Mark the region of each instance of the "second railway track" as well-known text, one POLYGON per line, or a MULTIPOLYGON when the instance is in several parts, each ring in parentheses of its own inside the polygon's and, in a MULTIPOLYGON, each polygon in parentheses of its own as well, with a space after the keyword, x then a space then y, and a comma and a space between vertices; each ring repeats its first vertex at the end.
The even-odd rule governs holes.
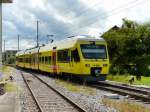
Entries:
POLYGON ((23 78, 32 95, 33 99, 34 99, 39 111, 40 112, 87 112, 77 104, 73 102, 73 101, 66 97, 61 93, 54 88, 49 85, 42 80, 36 76, 32 74, 26 74, 28 73, 24 74, 22 71, 21 73, 23 78))
POLYGON ((94 87, 100 89, 106 90, 107 91, 111 91, 115 93, 117 93, 123 95, 127 95, 131 97, 131 98, 135 98, 137 100, 141 100, 145 102, 150 103, 150 91, 143 90, 141 89, 128 86, 121 85, 115 84, 104 82, 96 82, 98 83, 89 84, 89 86, 94 87))

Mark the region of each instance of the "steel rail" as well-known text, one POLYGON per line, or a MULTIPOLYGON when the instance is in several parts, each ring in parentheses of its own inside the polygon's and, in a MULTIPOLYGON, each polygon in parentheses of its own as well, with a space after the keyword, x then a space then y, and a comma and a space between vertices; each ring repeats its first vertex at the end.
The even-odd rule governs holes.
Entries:
POLYGON ((109 91, 123 95, 127 95, 131 96, 131 97, 136 99, 137 100, 141 100, 145 102, 150 102, 150 96, 146 94, 147 95, 143 94, 143 90, 141 93, 140 90, 136 90, 134 87, 133 91, 130 87, 130 90, 127 86, 127 88, 123 87, 121 89, 121 86, 117 85, 113 86, 115 85, 108 84, 110 85, 105 84, 105 81, 104 83, 102 82, 98 83, 92 84, 88 84, 88 86, 93 87, 98 89, 102 89, 108 91, 109 91))
POLYGON ((80 111, 78 112, 88 112, 80 106, 78 105, 80 104, 78 104, 72 100, 70 99, 62 93, 55 88, 50 85, 36 75, 32 73, 29 74, 31 74, 44 84, 55 92, 68 102, 72 105, 80 111))
POLYGON ((147 91, 133 86, 126 85, 116 84, 108 82, 104 82, 100 81, 96 83, 100 85, 101 84, 102 84, 113 87, 118 87, 116 88, 124 89, 136 92, 141 93, 147 95, 149 95, 150 97, 150 91, 147 91))
POLYGON ((44 112, 40 104, 34 94, 34 93, 29 85, 22 72, 21 73, 21 74, 25 83, 31 94, 33 99, 34 99, 35 102, 40 112, 44 112))

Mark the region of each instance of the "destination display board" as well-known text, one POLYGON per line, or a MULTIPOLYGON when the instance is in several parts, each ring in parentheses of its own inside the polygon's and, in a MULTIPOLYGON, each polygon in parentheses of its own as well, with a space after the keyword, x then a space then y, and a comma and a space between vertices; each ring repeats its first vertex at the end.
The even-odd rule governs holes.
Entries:
POLYGON ((12 3, 14 1, 12 0, 0 0, 0 3, 12 3))

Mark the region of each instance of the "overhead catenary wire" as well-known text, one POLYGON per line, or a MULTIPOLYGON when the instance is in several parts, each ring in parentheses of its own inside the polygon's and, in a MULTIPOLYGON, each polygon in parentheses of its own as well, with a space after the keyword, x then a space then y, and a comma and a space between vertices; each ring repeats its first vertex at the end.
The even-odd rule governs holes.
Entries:
MULTIPOLYGON (((109 12, 107 16, 104 15, 104 16, 103 15, 101 16, 102 19, 107 19, 108 21, 112 22, 111 20, 108 20, 107 18, 109 18, 109 17, 113 16, 123 11, 123 10, 125 10, 125 9, 130 9, 130 8, 133 8, 139 5, 142 5, 143 3, 149 2, 150 0, 148 0, 146 1, 144 0, 144 1, 143 0, 135 4, 129 5, 129 6, 125 6, 125 7, 119 8, 120 10, 117 9, 116 7, 115 10, 113 9, 113 11, 109 13, 109 12), (114 11, 116 11, 115 13, 114 11), (144 1, 145 1, 145 2, 144 1)), ((75 31, 79 30, 79 29, 85 28, 85 26, 81 27, 77 29, 77 28, 75 29, 73 28, 72 30, 75 31)), ((92 25, 95 24, 97 21, 93 23, 86 24, 86 26, 92 25)), ((99 14, 98 16, 100 16, 99 14)), ((97 17, 97 16, 96 17, 97 17)))
MULTIPOLYGON (((78 16, 83 13, 85 13, 90 9, 91 9, 92 6, 93 7, 97 6, 99 4, 96 3, 94 4, 90 7, 85 8, 85 9, 82 10, 78 15, 78 16)), ((66 15, 69 15, 67 14, 71 12, 69 9, 68 11, 64 13, 67 13, 61 16, 67 17, 69 17, 66 15)), ((100 0, 102 1, 98 1, 102 3, 102 2, 106 0, 100 0)))
MULTIPOLYGON (((129 5, 133 3, 134 4, 139 1, 141 0, 134 0, 125 4, 122 4, 121 6, 114 8, 109 11, 109 13, 113 12, 124 7, 124 5, 129 5)), ((98 4, 97 4, 95 5, 90 8, 89 7, 87 11, 86 9, 83 13, 78 14, 77 18, 78 16, 78 18, 73 19, 76 20, 77 19, 89 11, 89 9, 94 8, 96 6, 98 6, 98 4)), ((105 13, 103 12, 104 13, 100 13, 100 15, 105 13)), ((99 15, 99 14, 98 13, 98 15, 99 15)))

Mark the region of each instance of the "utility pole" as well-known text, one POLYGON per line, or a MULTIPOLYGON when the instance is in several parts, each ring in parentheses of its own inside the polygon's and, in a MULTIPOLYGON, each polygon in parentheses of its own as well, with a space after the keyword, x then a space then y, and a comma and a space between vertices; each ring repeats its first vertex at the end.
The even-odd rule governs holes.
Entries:
POLYGON ((4 49, 4 53, 5 51, 5 41, 4 39, 4 45, 3 43, 4 47, 3 45, 4 49))
POLYGON ((39 45, 39 20, 37 20, 37 48, 39 45))
POLYGON ((2 63, 2 3, 0 3, 0 66, 2 63))
POLYGON ((20 49, 19 50, 20 43, 20 35, 18 35, 18 52, 20 49))
POLYGON ((4 65, 6 63, 6 59, 5 46, 5 39, 3 44, 4 46, 3 47, 4 49, 2 58, 3 60, 4 65))
POLYGON ((2 4, 5 3, 12 3, 14 1, 12 0, 0 0, 0 67, 2 64, 2 4))

